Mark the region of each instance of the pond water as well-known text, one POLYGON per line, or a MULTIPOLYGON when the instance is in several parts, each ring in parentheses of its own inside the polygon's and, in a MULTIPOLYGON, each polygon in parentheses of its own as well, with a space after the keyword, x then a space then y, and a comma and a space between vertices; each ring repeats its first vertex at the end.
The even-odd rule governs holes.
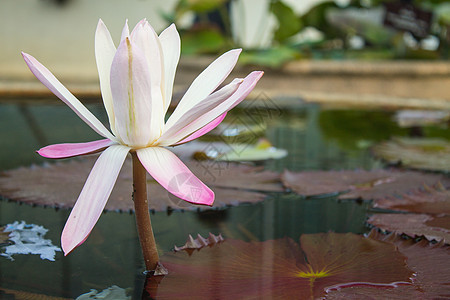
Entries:
MULTIPOLYGON (((141 298, 145 277, 142 273, 144 267, 133 214, 109 212, 103 214, 86 242, 67 257, 57 251, 55 261, 43 260, 37 255, 13 255, 14 262, 0 255, 0 298, 14 299, 14 295, 74 298, 93 289, 101 291, 114 285, 123 288, 136 299, 141 298)), ((207 236, 209 232, 231 238, 249 241, 263 241, 287 236, 297 240, 301 234, 333 231, 361 233, 369 232, 365 222, 370 210, 370 203, 354 201, 338 201, 336 197, 306 198, 287 192, 283 193, 268 193, 265 201, 252 205, 246 204, 213 211, 188 211, 156 212, 151 215, 156 240, 161 253, 169 251, 176 245, 183 245, 189 234, 207 236)), ((286 169, 294 171, 309 170, 370 169, 384 166, 370 155, 370 146, 375 142, 387 139, 392 135, 409 135, 409 130, 398 127, 393 120, 393 112, 321 109, 318 105, 305 104, 298 100, 298 105, 288 109, 271 108, 271 113, 252 120, 265 129, 257 135, 263 135, 276 147, 286 149, 289 153, 287 157, 260 163, 270 170, 279 171, 286 169)), ((0 136, 2 143, 0 150, 0 171, 52 161, 38 157, 34 150, 49 144, 65 142, 79 142, 97 139, 96 134, 65 106, 49 102, 14 102, 0 103, 0 136)), ((48 231, 45 237, 58 247, 62 229, 69 214, 69 210, 50 208, 36 207, 2 199, 0 203, 0 226, 19 221, 44 226, 48 231)), ((256 113, 242 108, 227 116, 227 120, 238 119, 245 123, 256 113)), ((107 122, 102 105, 91 103, 87 107, 103 121, 107 122)), ((428 128, 426 134, 432 136, 445 135, 437 128, 428 128)))

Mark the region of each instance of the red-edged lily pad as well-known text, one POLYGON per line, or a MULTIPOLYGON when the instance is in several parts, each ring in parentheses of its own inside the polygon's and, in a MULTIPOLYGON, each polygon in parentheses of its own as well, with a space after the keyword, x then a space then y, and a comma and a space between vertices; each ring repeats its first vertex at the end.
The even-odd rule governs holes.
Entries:
POLYGON ((374 170, 370 171, 360 170, 345 170, 341 171, 317 171, 297 172, 285 171, 282 175, 282 182, 288 188, 299 194, 306 196, 311 196, 334 193, 340 192, 339 199, 355 199, 374 200, 384 198, 388 196, 400 195, 410 191, 415 190, 425 185, 429 186, 433 186, 440 183, 444 186, 450 186, 450 181, 446 176, 438 174, 428 174, 420 172, 410 171, 384 170, 374 170))
POLYGON ((441 185, 434 188, 427 188, 415 191, 408 194, 404 194, 400 197, 388 197, 375 201, 374 207, 399 211, 403 211, 417 213, 422 213, 440 215, 445 214, 450 216, 450 190, 446 189, 441 185))
MULTIPOLYGON (((0 195, 6 198, 32 204, 44 205, 53 207, 68 208, 73 207, 76 200, 95 161, 95 157, 90 156, 44 166, 34 166, 30 168, 24 167, 4 172, 0 175, 0 195)), ((279 173, 265 171, 258 167, 236 164, 213 162, 190 161, 185 163, 193 173, 214 190, 216 197, 214 207, 223 207, 229 205, 235 205, 242 202, 251 203, 262 201, 267 195, 260 191, 282 191, 283 189, 279 181, 279 173)), ((134 209, 131 197, 132 193, 132 173, 131 160, 126 160, 107 204, 105 210, 120 211, 130 211, 134 209)), ((156 211, 166 210, 167 208, 180 209, 204 208, 200 206, 193 206, 170 194, 154 180, 149 175, 147 181, 150 208, 156 211)))
POLYGON ((375 240, 352 234, 326 233, 328 234, 306 234, 301 236, 299 245, 289 238, 260 242, 245 242, 237 240, 228 240, 209 248, 204 248, 191 254, 184 252, 170 253, 163 256, 161 260, 170 273, 166 277, 157 276, 149 279, 146 289, 150 296, 157 299, 310 299, 314 299, 324 296, 327 290, 335 288, 342 288, 355 285, 374 286, 381 288, 392 287, 393 283, 411 284, 412 271, 406 267, 406 257, 399 253, 393 244, 375 240))
POLYGON ((326 299, 448 299, 450 296, 450 246, 439 244, 432 244, 424 240, 417 242, 411 240, 405 240, 394 234, 389 235, 385 235, 372 231, 368 237, 389 242, 397 246, 399 251, 408 258, 407 264, 415 273, 413 285, 401 285, 395 288, 387 289, 378 289, 373 287, 363 286, 356 286, 344 289, 332 291, 327 295, 326 299))
POLYGON ((446 243, 450 243, 450 216, 438 216, 434 217, 426 214, 375 214, 369 218, 367 222, 372 225, 385 231, 392 232, 399 234, 404 234, 413 237, 424 237, 428 240, 442 241, 446 243))

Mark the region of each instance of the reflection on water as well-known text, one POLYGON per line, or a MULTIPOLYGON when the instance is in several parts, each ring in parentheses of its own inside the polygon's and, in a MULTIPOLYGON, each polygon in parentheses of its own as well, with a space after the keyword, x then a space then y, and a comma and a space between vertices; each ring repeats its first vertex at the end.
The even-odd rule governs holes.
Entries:
MULTIPOLYGON (((72 298, 96 288, 100 291, 114 285, 128 289, 135 298, 140 298, 144 284, 143 263, 136 231, 134 215, 110 212, 103 215, 86 242, 65 258, 59 251, 54 262, 43 260, 35 255, 16 255, 13 262, 0 256, 0 296, 17 291, 72 298)), ((304 199, 299 196, 279 193, 270 195, 264 202, 254 205, 244 205, 216 211, 156 213, 151 216, 158 246, 161 252, 170 251, 174 245, 183 245, 189 234, 207 236, 209 232, 231 238, 246 240, 267 240, 288 236, 297 241, 301 234, 332 231, 362 233, 368 231, 364 224, 368 203, 338 202, 333 196, 314 199, 304 199)), ((372 168, 380 165, 369 156, 367 147, 345 148, 339 140, 331 137, 329 128, 336 129, 345 118, 321 127, 323 113, 317 105, 304 105, 281 113, 278 117, 263 120, 267 128, 266 136, 275 147, 287 149, 290 154, 284 159, 264 162, 267 168, 280 171, 286 168, 291 170, 372 168)), ((0 137, 2 144, 0 155, 0 171, 35 163, 52 162, 41 158, 34 151, 40 147, 53 143, 91 141, 99 137, 65 106, 45 104, 11 104, 0 104, 0 137)), ((0 226, 22 220, 29 224, 37 224, 49 229, 46 237, 59 246, 59 237, 70 211, 22 205, 5 200, 0 202, 0 226)), ((103 121, 107 121, 101 105, 89 104, 89 109, 103 121)), ((392 127, 391 115, 384 112, 384 117, 376 116, 392 127)), ((370 140, 372 136, 356 135, 355 139, 370 140)))

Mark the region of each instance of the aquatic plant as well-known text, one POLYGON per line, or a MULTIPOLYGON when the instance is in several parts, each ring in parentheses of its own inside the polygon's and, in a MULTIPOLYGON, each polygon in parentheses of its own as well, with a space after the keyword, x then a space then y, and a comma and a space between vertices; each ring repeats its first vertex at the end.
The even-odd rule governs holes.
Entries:
POLYGON ((127 154, 131 153, 133 160, 133 197, 139 234, 147 270, 155 270, 159 260, 151 226, 146 193, 146 171, 160 184, 175 196, 194 204, 211 205, 214 200, 214 193, 188 169, 180 159, 166 148, 188 142, 201 136, 213 129, 223 120, 227 112, 238 104, 249 94, 263 74, 261 70, 253 72, 243 79, 236 79, 215 92, 234 67, 242 50, 236 49, 227 52, 210 64, 193 82, 168 120, 164 118, 171 101, 174 78, 180 55, 180 38, 175 25, 171 25, 158 36, 146 19, 138 23, 130 34, 127 22, 123 29, 120 43, 117 49, 105 24, 99 20, 95 36, 95 52, 103 101, 109 119, 110 131, 46 68, 29 54, 22 53, 29 68, 38 79, 77 114, 84 122, 105 139, 84 143, 70 143, 50 145, 39 150, 40 155, 49 158, 65 158, 98 152, 102 152, 92 169, 62 232, 61 241, 65 256, 86 240, 103 211, 127 154))

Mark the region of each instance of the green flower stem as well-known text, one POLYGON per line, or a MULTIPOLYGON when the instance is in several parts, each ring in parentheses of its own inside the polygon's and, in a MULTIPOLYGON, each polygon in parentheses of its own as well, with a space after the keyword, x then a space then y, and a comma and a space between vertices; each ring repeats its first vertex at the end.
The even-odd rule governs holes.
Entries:
POLYGON ((159 264, 159 257, 153 232, 151 222, 148 203, 147 194, 146 171, 142 164, 138 158, 136 152, 132 152, 133 172, 133 198, 138 232, 146 268, 147 272, 154 272, 157 268, 159 264))

